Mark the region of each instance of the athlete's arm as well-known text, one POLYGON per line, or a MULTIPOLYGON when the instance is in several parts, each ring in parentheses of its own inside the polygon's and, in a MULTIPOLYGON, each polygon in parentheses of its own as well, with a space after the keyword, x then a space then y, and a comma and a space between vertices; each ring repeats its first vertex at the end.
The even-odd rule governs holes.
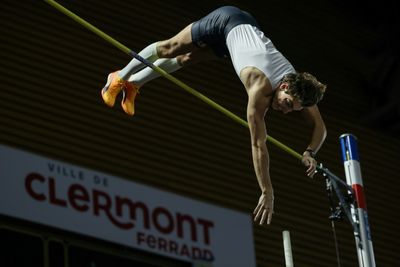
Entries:
POLYGON ((247 118, 250 132, 253 163, 258 183, 261 190, 261 195, 257 206, 254 211, 254 220, 260 224, 264 224, 266 222, 270 225, 274 206, 274 195, 269 170, 269 156, 266 144, 266 136, 267 132, 264 117, 270 103, 271 99, 265 96, 265 92, 262 88, 256 87, 252 87, 248 92, 247 118))
POLYGON ((274 195, 269 170, 269 156, 266 144, 266 136, 267 132, 264 117, 271 103, 273 94, 269 81, 263 73, 257 69, 252 67, 249 67, 242 70, 240 74, 240 77, 248 93, 247 118, 250 132, 253 163, 258 183, 261 190, 261 195, 254 211, 254 221, 259 223, 261 225, 265 223, 270 224, 272 217, 274 206, 274 195))
POLYGON ((303 154, 302 163, 309 168, 306 171, 307 175, 311 177, 314 173, 316 168, 316 162, 313 158, 318 151, 322 145, 326 137, 327 133, 326 127, 318 108, 317 105, 314 105, 310 107, 306 107, 301 111, 307 123, 312 127, 312 131, 311 140, 308 146, 307 145, 307 149, 312 151, 315 153, 310 153, 309 151, 305 151, 303 154))

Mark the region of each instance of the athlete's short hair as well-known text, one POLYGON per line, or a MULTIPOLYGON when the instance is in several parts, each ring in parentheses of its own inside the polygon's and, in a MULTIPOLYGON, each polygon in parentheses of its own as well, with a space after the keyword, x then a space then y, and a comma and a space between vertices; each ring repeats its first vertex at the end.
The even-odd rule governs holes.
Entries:
POLYGON ((298 73, 292 73, 285 75, 281 82, 285 82, 289 84, 288 93, 293 96, 298 98, 302 106, 305 107, 311 106, 316 104, 322 99, 325 92, 327 86, 318 81, 314 76, 306 72, 300 72, 298 73))

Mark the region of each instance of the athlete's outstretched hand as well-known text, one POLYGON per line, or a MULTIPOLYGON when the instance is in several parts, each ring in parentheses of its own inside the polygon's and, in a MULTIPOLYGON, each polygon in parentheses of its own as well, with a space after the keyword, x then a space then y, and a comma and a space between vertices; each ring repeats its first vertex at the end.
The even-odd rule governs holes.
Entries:
POLYGON ((254 222, 259 222, 260 225, 262 225, 266 222, 269 225, 271 223, 273 211, 274 209, 274 197, 273 192, 271 189, 270 193, 264 193, 260 196, 258 204, 253 213, 254 215, 254 222))
POLYGON ((315 159, 306 153, 302 155, 302 162, 307 168, 306 172, 307 176, 312 178, 314 176, 316 169, 317 163, 315 159))

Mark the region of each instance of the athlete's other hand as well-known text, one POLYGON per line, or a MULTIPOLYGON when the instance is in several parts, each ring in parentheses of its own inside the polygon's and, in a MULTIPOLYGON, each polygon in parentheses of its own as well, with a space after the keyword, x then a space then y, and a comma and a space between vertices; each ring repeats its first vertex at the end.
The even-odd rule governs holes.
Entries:
POLYGON ((272 190, 268 193, 262 193, 259 199, 258 204, 255 209, 253 213, 254 217, 254 222, 258 222, 261 225, 265 224, 265 221, 268 225, 271 223, 273 211, 274 209, 274 195, 272 190))

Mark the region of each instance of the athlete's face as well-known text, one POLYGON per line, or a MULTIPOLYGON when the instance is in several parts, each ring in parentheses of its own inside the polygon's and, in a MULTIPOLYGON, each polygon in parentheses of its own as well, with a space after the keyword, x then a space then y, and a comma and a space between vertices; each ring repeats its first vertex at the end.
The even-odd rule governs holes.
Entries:
POLYGON ((284 114, 288 113, 292 111, 299 111, 303 109, 300 102, 298 98, 291 95, 288 92, 289 85, 286 83, 281 83, 275 94, 272 104, 272 109, 280 111, 284 113, 284 114))

